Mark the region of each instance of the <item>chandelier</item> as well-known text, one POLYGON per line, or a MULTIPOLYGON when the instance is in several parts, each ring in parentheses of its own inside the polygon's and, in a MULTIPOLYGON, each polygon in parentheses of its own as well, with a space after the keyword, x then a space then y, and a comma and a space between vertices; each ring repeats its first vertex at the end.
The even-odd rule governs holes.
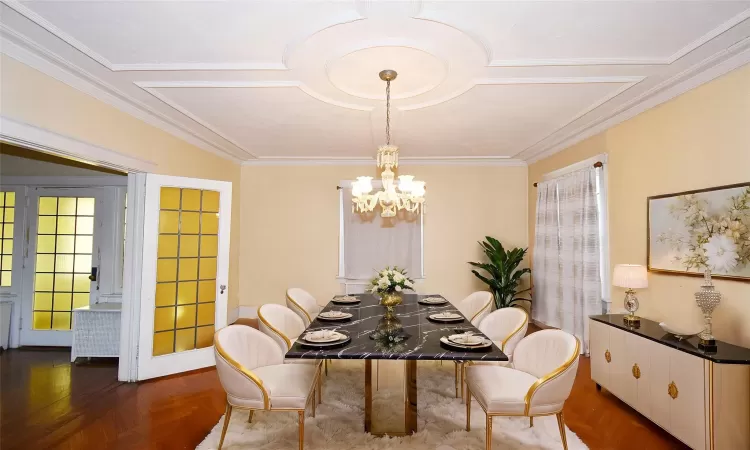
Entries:
POLYGON ((381 170, 382 190, 373 193, 372 177, 366 176, 357 177, 356 181, 352 183, 352 200, 354 210, 359 213, 372 212, 379 204, 382 210, 381 217, 394 217, 399 209, 419 214, 423 209, 425 190, 425 182, 414 180, 414 176, 408 175, 399 175, 397 185, 395 182, 393 169, 398 168, 398 147, 390 144, 390 83, 397 77, 397 72, 393 70, 384 70, 379 73, 379 78, 386 82, 386 145, 379 146, 377 156, 377 167, 381 170))

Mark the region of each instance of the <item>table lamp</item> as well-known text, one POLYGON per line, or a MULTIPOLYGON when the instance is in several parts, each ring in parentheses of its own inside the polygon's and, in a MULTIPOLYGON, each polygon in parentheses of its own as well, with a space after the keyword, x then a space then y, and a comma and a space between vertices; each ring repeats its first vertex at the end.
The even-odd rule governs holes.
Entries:
POLYGON ((634 289, 640 289, 648 287, 647 271, 645 267, 641 265, 627 264, 619 264, 614 267, 613 280, 613 286, 626 288, 626 295, 624 301, 624 306, 629 314, 623 318, 626 325, 637 328, 640 324, 640 318, 634 314, 638 309, 639 305, 634 289))

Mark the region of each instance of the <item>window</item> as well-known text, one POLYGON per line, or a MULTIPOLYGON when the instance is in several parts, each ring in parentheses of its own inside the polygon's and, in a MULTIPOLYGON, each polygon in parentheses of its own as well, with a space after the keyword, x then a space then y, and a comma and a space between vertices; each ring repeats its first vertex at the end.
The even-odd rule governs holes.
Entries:
POLYGON ((339 277, 348 280, 364 280, 372 278, 375 271, 387 266, 397 266, 406 269, 410 278, 423 278, 423 215, 399 213, 396 218, 381 218, 379 210, 363 216, 352 211, 350 182, 342 182, 340 191, 340 238, 339 261, 339 277))
POLYGON ((10 287, 12 281, 13 243, 15 212, 15 192, 0 192, 0 287, 10 287))

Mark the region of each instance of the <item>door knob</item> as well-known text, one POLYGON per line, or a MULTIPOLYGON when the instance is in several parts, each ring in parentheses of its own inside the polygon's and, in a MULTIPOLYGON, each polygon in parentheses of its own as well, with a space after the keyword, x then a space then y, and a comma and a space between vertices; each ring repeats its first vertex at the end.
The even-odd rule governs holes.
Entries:
POLYGON ((641 375, 641 372, 639 367, 637 363, 633 365, 632 370, 632 375, 635 377, 633 378, 639 379, 641 375))
POLYGON ((606 350, 605 353, 605 359, 608 363, 611 362, 611 355, 609 351, 610 350, 606 350))
POLYGON ((220 288, 220 294, 223 294, 224 293, 226 289, 226 285, 223 285, 223 284, 219 286, 220 288))

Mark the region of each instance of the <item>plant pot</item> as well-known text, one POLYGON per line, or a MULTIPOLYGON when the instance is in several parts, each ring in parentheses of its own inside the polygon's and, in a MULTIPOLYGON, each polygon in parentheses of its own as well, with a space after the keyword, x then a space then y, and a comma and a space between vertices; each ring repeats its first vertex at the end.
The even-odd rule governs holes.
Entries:
POLYGON ((381 293, 380 295, 381 299, 380 304, 386 307, 389 312, 392 312, 394 307, 402 303, 403 299, 401 293, 393 292, 389 292, 387 293, 381 293))

